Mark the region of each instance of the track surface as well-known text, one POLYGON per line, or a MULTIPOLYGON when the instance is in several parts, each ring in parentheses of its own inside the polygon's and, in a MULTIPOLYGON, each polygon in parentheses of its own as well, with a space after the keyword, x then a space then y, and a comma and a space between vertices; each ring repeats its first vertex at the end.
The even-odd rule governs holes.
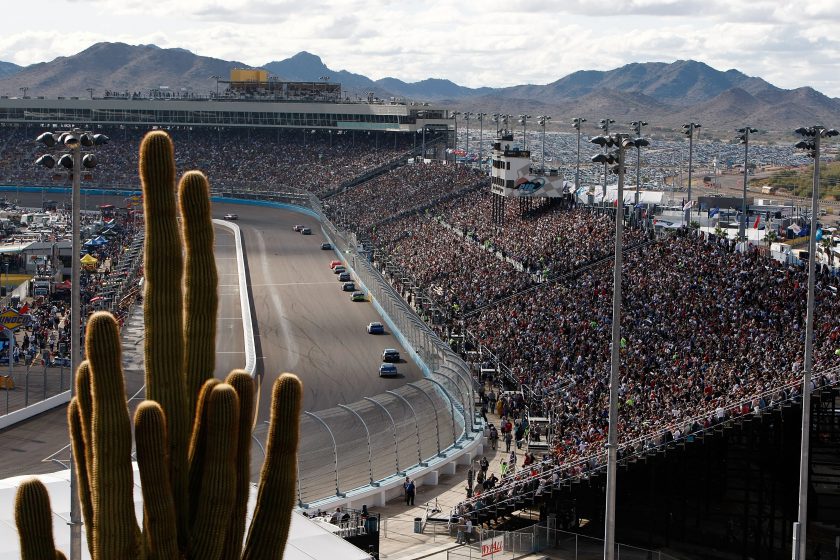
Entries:
MULTIPOLYGON (((285 370, 298 374, 304 382, 304 410, 316 411, 359 400, 422 378, 422 374, 414 363, 399 363, 400 376, 393 379, 378 378, 377 373, 382 350, 387 347, 402 349, 392 335, 372 336, 366 333, 366 323, 380 319, 370 303, 352 303, 328 265, 336 253, 319 249, 323 240, 317 220, 304 215, 276 209, 217 203, 212 210, 216 218, 230 211, 239 214, 250 279, 252 307, 257 338, 257 371, 260 387, 257 433, 269 418, 270 388, 277 376, 285 370), (311 227, 313 235, 304 237, 292 229, 297 222, 311 227)), ((60 407, 0 432, 0 478, 28 473, 43 473, 55 470, 57 465, 41 461, 67 444, 65 408, 60 407)), ((216 249, 220 288, 220 301, 218 319, 216 377, 223 377, 231 369, 244 366, 244 359, 235 255, 232 236, 226 229, 216 228, 216 249)), ((136 356, 126 364, 127 392, 131 395, 142 387, 142 328, 136 328, 127 344, 125 360, 132 353, 136 356)), ((121 204, 122 198, 89 196, 86 208, 90 210, 103 203, 121 204)), ((37 193, 27 193, 20 196, 22 205, 40 206, 41 196, 37 193)), ((253 474, 259 470, 260 457, 255 455, 253 474)), ((62 196, 53 194, 48 197, 62 202, 62 196)), ((355 426, 354 435, 362 428, 355 426)))

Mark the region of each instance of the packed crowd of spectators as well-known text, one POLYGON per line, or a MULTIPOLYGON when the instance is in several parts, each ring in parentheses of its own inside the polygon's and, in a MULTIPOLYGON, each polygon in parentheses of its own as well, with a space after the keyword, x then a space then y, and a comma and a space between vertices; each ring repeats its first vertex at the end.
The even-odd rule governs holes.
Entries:
MULTIPOLYGON (((525 269, 532 272, 542 271, 548 276, 560 275, 577 269, 586 263, 612 254, 614 231, 614 220, 607 214, 595 214, 585 209, 564 209, 548 204, 528 211, 524 216, 515 199, 508 200, 505 206, 504 227, 495 227, 492 219, 491 198, 486 189, 472 192, 462 198, 455 199, 439 205, 435 210, 442 220, 479 243, 493 249, 522 264, 525 269)), ((625 231, 625 241, 628 245, 642 241, 645 235, 641 230, 633 229, 625 231)), ((546 203, 549 199, 544 199, 536 204, 546 203)))
MULTIPOLYGON (((685 437, 732 417, 754 413, 799 394, 803 363, 807 274, 802 268, 787 266, 753 251, 743 254, 732 251, 730 243, 711 243, 700 235, 669 238, 627 255, 624 266, 619 423, 619 439, 628 454, 685 437)), ((611 266, 589 269, 564 286, 535 291, 482 312, 467 325, 535 393, 529 404, 531 415, 551 415, 553 460, 545 466, 570 476, 590 468, 602 460, 608 425, 612 280, 611 266)), ((818 373, 840 364, 840 301, 837 277, 820 275, 816 284, 817 306, 815 326, 814 371, 818 373)), ((815 378, 814 384, 837 383, 837 373, 815 378)))
POLYGON ((530 276, 517 271, 511 264, 494 256, 472 241, 458 236, 424 213, 408 215, 377 228, 372 238, 383 254, 382 258, 394 263, 403 271, 407 272, 426 292, 438 306, 456 315, 460 312, 466 312, 528 287, 532 282, 530 276))
POLYGON ((378 223, 415 208, 427 206, 437 200, 462 190, 488 181, 478 172, 465 166, 434 162, 427 164, 417 163, 403 166, 365 182, 358 186, 346 190, 324 201, 324 208, 330 218, 335 222, 357 232, 368 232, 378 223))
MULTIPOLYGON (((16 300, 15 310, 30 315, 30 320, 17 337, 15 347, 11 349, 13 361, 17 363, 23 361, 28 365, 42 365, 48 367, 69 367, 71 314, 70 309, 70 282, 55 282, 47 295, 28 296, 16 300)), ((117 289, 126 273, 116 271, 129 258, 141 258, 140 253, 132 254, 126 250, 143 233, 139 225, 132 220, 116 220, 108 230, 107 236, 108 242, 88 249, 88 254, 96 259, 96 264, 81 268, 80 289, 80 299, 82 306, 82 317, 86 317, 96 310, 107 309, 112 311, 121 326, 124 322, 128 308, 128 300, 111 308, 107 296, 112 293, 114 297, 136 297, 139 292, 135 289, 126 293, 117 289)), ((82 218, 82 225, 88 231, 101 232, 101 216, 86 213, 82 218)), ((61 224, 70 222, 66 211, 57 211, 56 214, 66 214, 55 221, 56 233, 51 240, 58 241, 64 233, 61 224)), ((38 266, 36 279, 55 278, 53 263, 38 266)), ((0 355, 0 360, 7 361, 9 348, 4 346, 0 355)))
MULTIPOLYGON (((168 130, 175 143, 176 164, 179 170, 198 169, 206 173, 215 189, 277 189, 285 186, 320 194, 333 190, 349 179, 407 154, 412 148, 405 140, 383 133, 348 132, 333 133, 304 130, 222 129, 182 127, 168 130)), ((29 185, 46 186, 69 184, 69 179, 62 170, 41 168, 34 163, 38 156, 48 151, 34 140, 44 130, 34 127, 1 127, 0 132, 0 183, 23 186, 29 185)), ((137 176, 139 143, 149 128, 125 126, 117 128, 98 128, 94 131, 110 137, 110 143, 93 148, 99 164, 91 171, 83 173, 83 186, 137 189, 139 185, 137 176)))

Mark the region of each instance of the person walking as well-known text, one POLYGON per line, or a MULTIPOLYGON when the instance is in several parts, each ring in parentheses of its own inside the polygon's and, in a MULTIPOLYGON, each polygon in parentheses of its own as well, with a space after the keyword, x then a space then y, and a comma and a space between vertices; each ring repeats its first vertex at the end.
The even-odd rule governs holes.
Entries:
POLYGON ((510 452, 511 448, 512 438, 511 432, 510 431, 506 431, 504 435, 504 439, 506 446, 506 452, 510 452))

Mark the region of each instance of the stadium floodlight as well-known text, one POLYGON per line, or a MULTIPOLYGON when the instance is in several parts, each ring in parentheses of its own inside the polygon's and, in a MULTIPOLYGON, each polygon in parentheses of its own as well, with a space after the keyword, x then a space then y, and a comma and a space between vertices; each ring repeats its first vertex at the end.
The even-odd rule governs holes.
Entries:
POLYGON ((41 165, 49 169, 53 169, 57 162, 54 156, 49 154, 45 154, 36 159, 36 164, 41 165))
MULTIPOLYGON (((82 149, 107 143, 110 139, 102 134, 74 129, 69 131, 57 132, 44 132, 37 137, 37 141, 49 148, 60 146, 69 148, 70 153, 64 153, 57 160, 52 154, 41 155, 34 163, 51 169, 58 165, 71 171, 72 176, 71 249, 71 301, 70 308, 72 316, 77 317, 81 310, 80 293, 80 265, 78 257, 81 251, 80 228, 80 185, 82 168, 91 169, 97 165, 96 157, 92 153, 82 154, 82 149)), ((70 559, 77 560, 81 558, 81 531, 82 523, 79 499, 79 490, 75 469, 70 468, 70 520, 68 524, 71 530, 70 559)), ((74 320, 70 322, 70 353, 71 357, 70 376, 70 384, 71 398, 75 393, 75 374, 80 362, 81 321, 74 320)))
POLYGON ((74 166, 73 156, 69 154, 63 154, 58 160, 58 164, 63 167, 69 170, 73 170, 74 166))
POLYGON ((44 132, 37 137, 36 141, 45 145, 50 148, 54 147, 56 143, 56 138, 54 134, 50 132, 44 132))
POLYGON ((748 172, 749 174, 748 152, 750 135, 758 132, 758 130, 749 126, 737 130, 740 134, 738 137, 739 143, 744 145, 744 168, 743 179, 742 202, 741 218, 739 226, 739 238, 742 242, 746 242, 747 208, 746 204, 747 194, 748 172))
MULTIPOLYGON (((614 124, 616 120, 609 118, 604 118, 599 120, 599 127, 603 131, 604 135, 608 142, 602 145, 601 145, 605 150, 612 146, 612 144, 609 144, 610 132, 609 133, 610 124, 614 124)), ((605 164, 603 172, 603 182, 602 186, 604 195, 606 194, 607 186, 607 169, 605 164)))
POLYGON ((814 160, 810 223, 810 231, 808 249, 808 284, 803 376, 802 383, 802 413, 798 509, 798 517, 793 526, 793 560, 806 560, 807 542, 808 499, 810 457, 810 413, 811 379, 813 362, 814 324, 815 307, 816 241, 819 222, 820 149, 821 139, 837 136, 838 132, 834 129, 827 129, 819 124, 811 127, 802 127, 795 129, 796 133, 807 138, 794 146, 799 149, 805 149, 814 160))
POLYGON ((688 178, 687 203, 685 206, 685 216, 684 214, 685 227, 690 227, 690 218, 692 193, 693 153, 693 140, 695 135, 694 133, 701 128, 700 124, 693 122, 683 124, 682 129, 683 134, 689 137, 689 161, 688 178))
POLYGON ((577 117, 572 120, 572 126, 576 129, 577 133, 577 158, 576 162, 575 185, 576 193, 580 186, 580 144, 582 123, 587 121, 586 119, 581 117, 577 117))
MULTIPOLYGON (((641 147, 649 145, 649 142, 641 137, 643 133, 643 127, 648 125, 648 121, 637 120, 629 123, 634 131, 638 141, 639 140, 644 140, 645 144, 636 144, 636 157, 636 188, 635 193, 634 206, 639 204, 640 200, 640 180, 641 158, 641 147)), ((638 216, 638 209, 634 212, 634 216, 638 216)))

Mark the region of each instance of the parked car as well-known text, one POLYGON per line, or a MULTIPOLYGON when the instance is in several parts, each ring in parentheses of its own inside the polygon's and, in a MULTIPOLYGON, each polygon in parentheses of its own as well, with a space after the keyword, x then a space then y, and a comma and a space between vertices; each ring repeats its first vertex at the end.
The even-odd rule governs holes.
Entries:
POLYGON ((388 348, 383 351, 382 360, 383 362, 396 363, 400 362, 400 354, 398 350, 392 348, 388 348))
POLYGON ((293 228, 295 232, 300 232, 305 226, 299 224, 295 224, 293 228))
POLYGON ((224 215, 224 219, 226 220, 233 221, 238 220, 238 215, 234 213, 228 213, 224 215))
POLYGON ((382 363, 379 368, 379 377, 387 377, 396 376, 398 373, 397 367, 393 364, 389 363, 382 363))
POLYGON ((341 266, 342 265, 342 261, 338 260, 332 260, 330 263, 330 267, 331 269, 335 269, 337 266, 341 266))
POLYGON ((384 334, 384 327, 381 323, 377 322, 370 322, 367 327, 367 332, 370 334, 384 334))
POLYGON ((354 292, 356 289, 355 283, 350 281, 346 281, 342 286, 342 290, 346 292, 354 292))
POLYGON ((341 274, 347 272, 346 268, 342 265, 340 265, 333 268, 334 275, 335 274, 341 274))
POLYGON ((329 242, 325 242, 321 244, 321 250, 331 250, 332 248, 331 244, 329 242))
POLYGON ((351 296, 351 301, 356 302, 362 302, 366 301, 366 296, 364 292, 360 291, 355 291, 351 296))
POLYGON ((312 233, 311 229, 307 227, 305 227, 299 231, 303 235, 311 235, 312 233))

